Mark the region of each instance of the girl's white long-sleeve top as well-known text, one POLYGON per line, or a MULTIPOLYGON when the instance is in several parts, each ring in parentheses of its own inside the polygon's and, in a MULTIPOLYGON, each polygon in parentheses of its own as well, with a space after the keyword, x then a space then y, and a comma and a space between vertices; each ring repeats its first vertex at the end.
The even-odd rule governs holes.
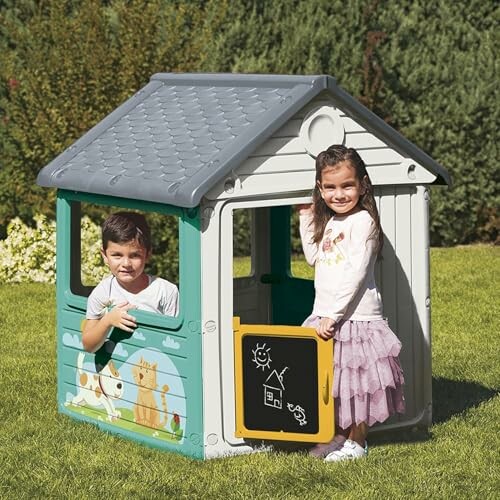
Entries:
POLYGON ((311 266, 315 266, 315 300, 312 314, 330 318, 337 322, 341 320, 371 321, 383 319, 382 301, 375 282, 376 242, 371 235, 376 225, 366 209, 353 214, 345 216, 334 215, 326 225, 322 240, 319 244, 313 242, 312 214, 300 215, 300 231, 303 249, 307 261, 311 266))

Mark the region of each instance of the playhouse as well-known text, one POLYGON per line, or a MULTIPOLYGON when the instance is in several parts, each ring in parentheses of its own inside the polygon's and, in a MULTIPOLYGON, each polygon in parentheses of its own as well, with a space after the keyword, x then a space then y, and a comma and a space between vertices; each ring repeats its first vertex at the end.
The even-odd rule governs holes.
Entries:
MULTIPOLYGON (((429 185, 451 183, 446 170, 340 88, 333 77, 226 74, 159 74, 43 169, 38 176, 39 185, 57 188, 57 309, 58 405, 60 412, 145 443, 200 459, 252 451, 259 443, 236 427, 240 414, 236 352, 240 353, 234 324, 297 327, 312 311, 313 281, 295 276, 291 269, 290 246, 293 205, 308 202, 314 182, 314 158, 319 152, 334 143, 356 148, 364 160, 373 183, 385 237, 383 256, 377 267, 377 279, 383 297, 385 314, 404 346, 400 356, 405 375, 406 414, 381 425, 377 429, 425 427, 431 423, 431 350, 428 217, 429 185), (91 286, 81 280, 81 211, 87 205, 140 211, 174 219, 178 227, 178 284, 180 292, 180 313, 175 318, 137 311, 138 328, 132 335, 113 329, 107 342, 95 355, 83 352, 80 331, 91 286), (250 221, 251 269, 236 277, 233 268, 233 222, 235 211, 244 211, 250 221), (141 397, 149 397, 149 408, 138 417, 138 403, 141 397)), ((262 341, 249 347, 255 372, 262 374, 264 404, 272 410, 293 414, 297 426, 307 427, 302 404, 284 404, 283 395, 291 371, 271 363, 270 346, 262 341)))

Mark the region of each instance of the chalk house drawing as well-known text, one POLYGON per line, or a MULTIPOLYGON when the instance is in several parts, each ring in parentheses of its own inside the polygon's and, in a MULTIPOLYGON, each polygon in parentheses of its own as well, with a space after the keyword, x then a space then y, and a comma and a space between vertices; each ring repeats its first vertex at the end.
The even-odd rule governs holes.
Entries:
POLYGON ((282 405, 283 393, 285 389, 283 382, 283 374, 289 367, 285 367, 280 374, 274 369, 263 384, 264 392, 264 404, 267 406, 273 407, 278 409, 282 409, 282 405))
POLYGON ((270 347, 266 349, 266 344, 264 343, 261 347, 257 342, 256 348, 252 350, 254 356, 252 361, 255 363, 257 368, 262 368, 262 372, 266 368, 270 368, 271 360, 272 362, 270 355, 269 350, 270 352, 270 347))

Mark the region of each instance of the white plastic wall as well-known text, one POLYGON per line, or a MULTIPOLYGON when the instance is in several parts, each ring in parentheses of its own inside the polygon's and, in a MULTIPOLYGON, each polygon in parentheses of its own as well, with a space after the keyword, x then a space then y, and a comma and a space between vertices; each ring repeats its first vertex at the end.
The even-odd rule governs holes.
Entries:
POLYGON ((373 185, 386 185, 429 184, 435 180, 436 176, 414 161, 380 140, 336 107, 332 99, 324 95, 317 98, 307 105, 279 130, 263 145, 259 148, 230 175, 219 183, 207 193, 206 199, 237 199, 243 197, 281 194, 285 196, 289 193, 304 191, 314 185, 314 159, 306 152, 307 142, 300 127, 310 111, 326 106, 331 108, 339 118, 344 131, 343 142, 346 146, 356 148, 366 164, 373 185))
MULTIPOLYGON (((202 246, 202 297, 205 441, 207 458, 227 454, 250 452, 253 447, 234 437, 235 417, 232 318, 235 308, 255 317, 254 322, 268 322, 268 287, 262 286, 258 278, 270 266, 267 257, 256 264, 255 275, 233 283, 232 267, 233 234, 232 215, 235 208, 261 207, 256 219, 257 228, 265 228, 267 223, 265 207, 307 202, 314 182, 314 159, 304 150, 304 139, 300 134, 301 125, 310 111, 321 106, 334 104, 323 96, 308 105, 273 136, 234 172, 208 193, 201 207, 203 219, 202 246)), ((344 127, 344 144, 356 148, 365 161, 376 192, 383 230, 386 237, 382 261, 378 264, 377 277, 383 296, 385 313, 403 345, 401 356, 406 382, 405 394, 407 406, 407 413, 379 426, 379 430, 429 425, 431 416, 430 296, 429 292, 428 185, 436 178, 433 174, 378 139, 335 107, 344 127)), ((261 230, 253 244, 269 247, 269 243, 261 236, 268 231, 261 230)))

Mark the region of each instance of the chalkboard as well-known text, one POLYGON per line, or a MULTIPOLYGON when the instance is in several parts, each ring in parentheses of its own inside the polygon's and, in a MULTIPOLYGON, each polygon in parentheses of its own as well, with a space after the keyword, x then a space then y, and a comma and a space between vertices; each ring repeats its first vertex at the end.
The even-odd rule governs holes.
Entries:
POLYGON ((314 330, 308 328, 264 325, 238 325, 235 330, 236 358, 237 435, 245 437, 259 437, 272 439, 313 441, 319 442, 326 436, 325 440, 331 439, 333 432, 333 403, 331 395, 331 386, 333 366, 333 341, 326 342, 318 338, 314 330))
POLYGON ((317 433, 319 427, 317 393, 317 346, 315 340, 308 338, 290 338, 250 335, 243 337, 243 392, 244 424, 247 429, 259 430, 312 433, 317 433))

